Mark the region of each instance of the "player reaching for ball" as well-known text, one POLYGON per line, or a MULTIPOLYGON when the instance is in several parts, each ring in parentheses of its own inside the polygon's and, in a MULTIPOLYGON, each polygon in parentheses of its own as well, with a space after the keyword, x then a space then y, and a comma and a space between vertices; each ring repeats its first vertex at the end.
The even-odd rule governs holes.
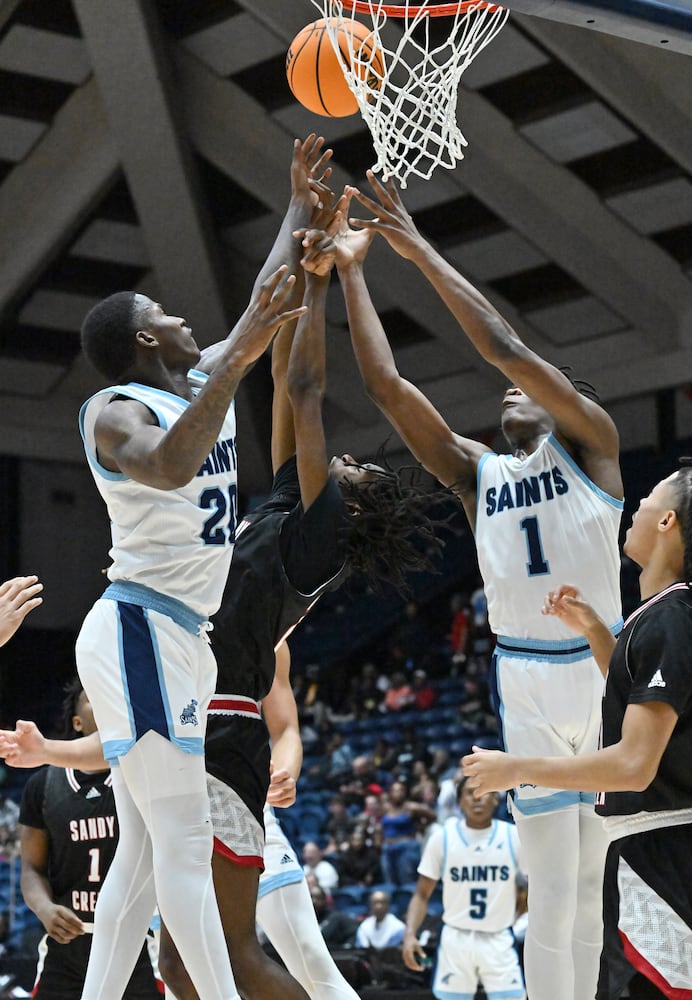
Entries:
MULTIPOLYGON (((569 377, 529 349, 498 311, 422 237, 392 183, 382 184, 369 172, 374 199, 348 189, 376 218, 344 224, 337 236, 337 268, 346 304, 354 351, 367 391, 423 466, 456 493, 474 530, 492 630, 498 638, 491 668, 504 745, 513 754, 569 757, 596 749, 600 716, 601 677, 584 637, 576 637, 559 619, 542 617, 540 610, 551 580, 571 579, 591 595, 599 614, 615 634, 621 627, 618 538, 623 496, 616 427, 588 386, 569 377), (484 444, 455 432, 418 388, 399 374, 385 333, 371 301, 363 272, 369 244, 379 232, 401 256, 411 261, 431 283, 481 356, 510 381, 502 401, 502 427, 510 453, 498 455, 484 444)), ((511 791, 512 812, 520 833, 531 890, 531 911, 525 949, 527 991, 533 1000, 593 1000, 602 938, 600 891, 607 842, 593 807, 593 796, 526 783, 511 791)))

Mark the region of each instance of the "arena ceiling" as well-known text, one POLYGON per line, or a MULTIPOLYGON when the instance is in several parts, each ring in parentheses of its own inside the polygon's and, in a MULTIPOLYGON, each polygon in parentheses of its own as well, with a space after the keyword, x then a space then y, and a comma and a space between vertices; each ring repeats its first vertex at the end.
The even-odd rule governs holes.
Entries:
MULTIPOLYGON (((360 182, 372 159, 370 136, 359 118, 318 119, 294 102, 284 77, 285 52, 294 34, 317 15, 308 0, 0 0, 0 428, 2 453, 69 462, 82 460, 75 418, 81 401, 101 383, 79 353, 78 328, 91 304, 116 289, 138 288, 189 320, 202 346, 219 337, 245 307, 251 283, 274 237, 288 197, 288 167, 293 137, 320 130, 335 150, 334 183, 360 182)), ((463 78, 460 104, 469 152, 455 171, 437 170, 431 181, 410 183, 404 198, 422 231, 494 302, 530 345, 555 363, 570 364, 612 403, 688 382, 692 371, 692 102, 690 98, 690 56, 513 12, 508 25, 463 78)), ((495 426, 502 380, 475 356, 451 317, 416 271, 377 240, 370 252, 368 279, 403 374, 414 379, 458 431, 479 432, 495 426)), ((332 287, 329 308, 329 389, 325 410, 330 448, 369 455, 388 434, 384 422, 363 395, 352 358, 338 288, 332 287)), ((266 365, 257 366, 239 396, 242 489, 253 493, 267 488, 270 384, 266 365)))

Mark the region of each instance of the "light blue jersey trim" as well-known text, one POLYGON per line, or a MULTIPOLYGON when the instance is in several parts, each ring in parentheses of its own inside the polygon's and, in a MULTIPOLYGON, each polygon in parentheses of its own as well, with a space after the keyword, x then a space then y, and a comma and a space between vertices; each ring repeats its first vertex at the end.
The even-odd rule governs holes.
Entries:
MULTIPOLYGON (((119 765, 118 758, 124 756, 138 742, 134 738, 126 739, 105 741, 102 745, 103 756, 111 767, 119 765)), ((204 740, 200 737, 193 737, 183 738, 171 736, 169 740, 184 752, 203 757, 204 751, 204 740)))
POLYGON ((574 791, 562 791, 546 796, 542 796, 529 799, 522 799, 515 794, 512 798, 512 811, 516 810, 526 816, 539 815, 556 811, 579 804, 581 793, 574 791))
POLYGON ((122 580, 112 582, 102 595, 103 599, 128 603, 164 614, 193 635, 200 635, 200 627, 207 621, 182 602, 143 585, 122 580))
POLYGON ((595 807, 595 793, 587 792, 579 792, 579 798, 580 802, 595 807))
POLYGON ((444 990, 433 989, 433 995, 440 1000, 474 1000, 476 993, 464 992, 465 993, 458 992, 442 991, 444 990))
POLYGON ((598 496, 617 510, 622 511, 624 508, 624 500, 615 498, 598 487, 584 472, 552 433, 549 436, 550 444, 554 447, 565 461, 568 462, 575 474, 598 496))
POLYGON ((297 884, 303 881, 304 876, 301 870, 301 872, 295 871, 287 871, 277 875, 260 880, 258 891, 258 900, 271 892, 284 886, 292 884, 297 884))
POLYGON ((516 989, 510 990, 486 992, 487 1000, 504 1000, 504 998, 522 998, 526 995, 523 987, 517 987, 516 989))
MULTIPOLYGON (((572 639, 556 640, 527 639, 501 635, 497 635, 496 650, 500 657, 530 659, 540 661, 552 661, 557 659, 561 662, 574 662, 591 657, 593 654, 586 638, 582 636, 576 636, 572 639)), ((618 621, 608 626, 610 633, 617 638, 623 627, 623 621, 622 616, 618 621)))

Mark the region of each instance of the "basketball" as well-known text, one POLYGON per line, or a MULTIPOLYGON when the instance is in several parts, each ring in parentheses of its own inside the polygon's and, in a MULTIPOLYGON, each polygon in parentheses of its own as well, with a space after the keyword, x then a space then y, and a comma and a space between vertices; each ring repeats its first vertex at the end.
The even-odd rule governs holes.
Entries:
POLYGON ((286 69, 289 86, 296 99, 306 108, 316 114, 329 117, 345 117, 358 112, 358 104, 346 81, 343 69, 351 64, 350 49, 351 38, 354 55, 361 63, 356 69, 374 90, 380 88, 384 67, 382 52, 374 47, 370 39, 373 32, 357 20, 341 24, 338 30, 339 55, 334 51, 325 19, 320 19, 304 27, 293 40, 287 52, 286 69))

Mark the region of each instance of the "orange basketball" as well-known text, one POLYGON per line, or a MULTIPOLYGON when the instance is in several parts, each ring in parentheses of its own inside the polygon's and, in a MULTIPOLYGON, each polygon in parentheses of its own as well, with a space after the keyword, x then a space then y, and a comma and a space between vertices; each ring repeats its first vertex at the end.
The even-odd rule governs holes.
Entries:
POLYGON ((309 110, 319 115, 333 117, 345 117, 358 112, 358 104, 346 81, 343 69, 351 64, 349 41, 353 37, 353 53, 365 64, 358 69, 363 79, 368 73, 368 85, 379 90, 384 69, 384 64, 381 51, 373 47, 371 30, 361 23, 350 20, 339 27, 338 32, 339 56, 334 50, 328 33, 326 19, 320 19, 304 27, 293 40, 287 52, 286 69, 289 86, 296 99, 309 110))

